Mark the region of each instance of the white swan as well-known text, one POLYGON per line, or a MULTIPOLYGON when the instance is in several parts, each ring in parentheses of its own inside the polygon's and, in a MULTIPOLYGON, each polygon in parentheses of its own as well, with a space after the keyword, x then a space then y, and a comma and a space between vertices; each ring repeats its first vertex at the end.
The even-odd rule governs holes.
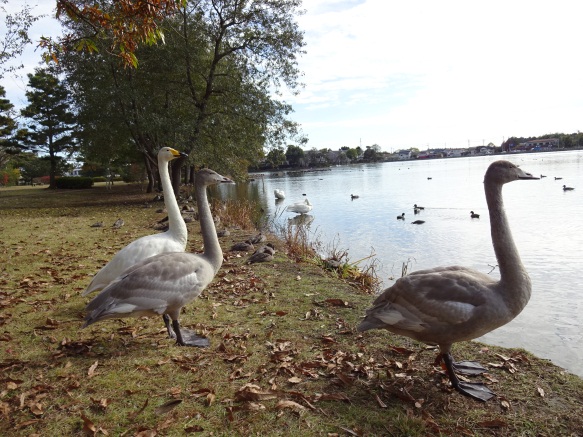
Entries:
POLYGON ((153 315, 162 315, 169 335, 176 336, 177 344, 184 346, 208 346, 208 340, 180 327, 178 320, 181 308, 196 298, 212 280, 222 264, 223 257, 207 198, 206 187, 213 184, 233 182, 229 179, 224 177, 209 169, 204 169, 197 172, 195 184, 199 217, 204 247, 204 253, 200 254, 177 252, 162 253, 148 258, 129 268, 100 292, 87 306, 84 327, 104 319, 153 315))
POLYGON ((297 202, 293 204, 287 206, 286 210, 292 212, 294 212, 300 214, 306 214, 312 210, 312 205, 307 198, 302 202, 297 202))
POLYGON ((275 189, 274 192, 275 198, 278 199, 285 199, 285 195, 284 191, 279 189, 275 189))
POLYGON ((483 373, 486 369, 474 363, 454 363, 450 352, 452 343, 474 339, 508 323, 520 313, 529 300, 531 293, 530 279, 522 264, 510 231, 502 200, 502 187, 505 183, 520 179, 537 179, 507 161, 496 161, 489 166, 484 179, 484 187, 490 218, 492 241, 500 272, 500 282, 480 272, 462 266, 440 267, 414 272, 397 280, 393 286, 385 290, 374 302, 372 307, 366 311, 366 317, 358 326, 358 331, 380 328, 424 342, 439 345, 440 351, 439 359, 444 360, 452 386, 462 393, 484 401, 495 395, 484 384, 460 382, 455 372, 483 373))
POLYGON ((166 232, 142 237, 132 242, 119 251, 93 278, 91 282, 83 292, 82 296, 102 289, 121 274, 124 270, 140 261, 154 255, 165 252, 184 251, 187 243, 187 228, 178 206, 171 184, 168 167, 169 162, 181 156, 188 156, 169 147, 163 147, 158 154, 158 166, 164 194, 164 201, 168 214, 169 228, 166 232))

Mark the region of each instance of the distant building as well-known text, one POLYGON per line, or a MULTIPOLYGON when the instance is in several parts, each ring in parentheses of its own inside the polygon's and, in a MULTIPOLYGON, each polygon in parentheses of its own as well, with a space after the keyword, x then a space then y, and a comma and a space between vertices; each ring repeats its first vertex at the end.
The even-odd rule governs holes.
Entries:
POLYGON ((529 140, 519 144, 514 150, 520 150, 524 151, 535 150, 548 150, 554 148, 559 148, 559 138, 548 138, 546 139, 539 139, 529 140))
POLYGON ((74 168, 71 172, 67 173, 67 176, 74 176, 79 177, 81 176, 82 168, 74 168))
POLYGON ((402 160, 411 159, 412 155, 412 154, 411 150, 399 150, 397 153, 399 161, 400 160, 402 160))

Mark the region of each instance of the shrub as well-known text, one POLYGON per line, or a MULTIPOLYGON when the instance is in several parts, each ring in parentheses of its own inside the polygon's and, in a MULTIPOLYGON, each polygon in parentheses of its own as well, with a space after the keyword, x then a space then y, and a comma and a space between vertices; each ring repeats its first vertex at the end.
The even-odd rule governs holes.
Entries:
POLYGON ((60 189, 80 189, 91 188, 93 184, 93 179, 89 177, 61 177, 56 180, 56 187, 60 189))

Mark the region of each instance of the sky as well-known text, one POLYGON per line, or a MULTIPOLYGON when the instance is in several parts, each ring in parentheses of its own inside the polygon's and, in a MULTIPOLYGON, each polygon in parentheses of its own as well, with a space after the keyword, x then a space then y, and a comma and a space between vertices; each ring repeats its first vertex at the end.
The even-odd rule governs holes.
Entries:
MULTIPOLYGON (((294 109, 293 119, 301 124, 303 133, 308 137, 307 149, 378 146, 386 152, 413 147, 472 147, 490 143, 499 145, 510 136, 527 137, 577 132, 583 124, 583 59, 581 52, 580 18, 583 14, 583 3, 569 0, 541 1, 507 1, 491 0, 487 2, 418 0, 406 1, 382 0, 303 0, 306 13, 298 18, 299 27, 305 32, 306 54, 298 59, 304 85, 299 95, 283 94, 294 109)), ((4 83, 13 104, 18 106, 24 102, 26 79, 5 78, 4 83)), ((33 28, 33 39, 57 29, 48 19, 33 28)), ((29 73, 38 64, 39 51, 28 50, 26 59, 29 73)), ((54 5, 54 0, 39 0, 38 10, 48 14, 54 5)))

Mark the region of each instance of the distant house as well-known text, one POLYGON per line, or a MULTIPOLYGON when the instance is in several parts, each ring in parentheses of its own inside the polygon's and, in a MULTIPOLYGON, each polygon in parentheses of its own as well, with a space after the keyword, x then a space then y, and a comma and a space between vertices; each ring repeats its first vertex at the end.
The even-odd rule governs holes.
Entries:
POLYGON ((450 157, 459 157, 467 155, 467 149, 457 148, 455 149, 448 149, 447 152, 447 156, 450 157))
POLYGON ((81 176, 82 168, 74 168, 71 172, 67 173, 67 176, 72 176, 79 177, 81 176))
POLYGON ((399 150, 397 153, 398 159, 401 160, 411 159, 412 155, 412 154, 411 150, 399 150))
POLYGON ((514 150, 522 150, 526 151, 533 150, 548 150, 554 148, 559 148, 559 138, 548 138, 546 139, 539 139, 529 140, 519 144, 514 150))

